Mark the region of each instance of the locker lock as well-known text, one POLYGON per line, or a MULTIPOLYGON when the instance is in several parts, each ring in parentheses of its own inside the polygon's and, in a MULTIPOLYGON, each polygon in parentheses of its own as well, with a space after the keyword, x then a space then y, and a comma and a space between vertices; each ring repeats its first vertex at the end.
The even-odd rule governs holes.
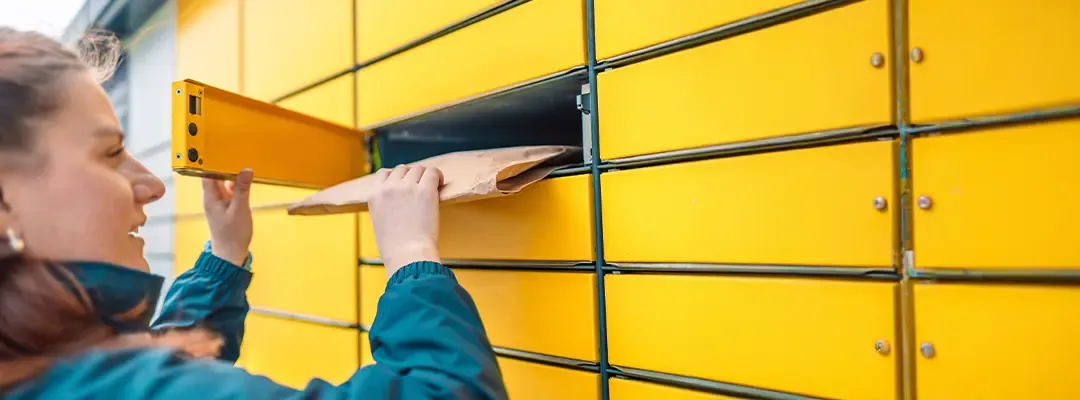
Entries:
POLYGON ((875 342, 874 348, 877 352, 884 355, 889 353, 891 349, 890 343, 884 339, 880 339, 875 342))
POLYGON ((876 210, 883 211, 887 208, 887 200, 882 196, 878 196, 874 198, 873 202, 873 206, 876 210))
POLYGON ((923 50, 919 47, 914 47, 911 51, 910 55, 911 59, 914 63, 919 63, 923 60, 924 56, 924 54, 923 50))
POLYGON ((930 343, 927 342, 920 345, 920 352, 924 357, 929 359, 934 357, 936 353, 934 346, 930 343))
POLYGON ((917 205, 920 209, 927 210, 931 208, 933 203, 931 197, 924 195, 917 198, 917 205))
POLYGON ((883 54, 879 52, 876 52, 871 55, 870 61, 871 65, 875 68, 881 68, 884 64, 884 58, 883 54))

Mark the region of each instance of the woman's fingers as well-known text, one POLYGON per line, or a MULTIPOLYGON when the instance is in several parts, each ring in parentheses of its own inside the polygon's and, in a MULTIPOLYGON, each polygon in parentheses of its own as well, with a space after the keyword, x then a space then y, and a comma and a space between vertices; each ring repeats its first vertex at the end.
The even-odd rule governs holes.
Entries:
POLYGON ((405 165, 399 165, 391 171, 387 181, 395 181, 403 179, 408 171, 409 167, 405 165))
POLYGON ((421 166, 410 166, 403 179, 409 183, 419 183, 424 172, 426 168, 421 166))
POLYGON ((441 186, 443 178, 441 171, 437 168, 432 167, 430 168, 425 168, 419 182, 422 187, 435 189, 436 190, 441 186))

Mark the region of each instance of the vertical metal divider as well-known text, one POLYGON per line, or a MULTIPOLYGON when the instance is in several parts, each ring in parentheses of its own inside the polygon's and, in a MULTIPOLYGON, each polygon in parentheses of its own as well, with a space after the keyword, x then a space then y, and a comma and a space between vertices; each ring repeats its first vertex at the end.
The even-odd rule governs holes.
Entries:
POLYGON ((894 314, 899 320, 898 326, 901 351, 897 361, 898 365, 899 383, 898 392, 901 398, 908 400, 915 400, 914 308, 911 275, 913 263, 911 192, 910 145, 910 99, 908 79, 907 34, 907 0, 892 0, 892 43, 894 47, 894 73, 895 115, 899 136, 897 155, 898 190, 900 199, 899 216, 899 237, 897 241, 896 260, 901 273, 894 314))
POLYGON ((609 371, 606 314, 605 277, 603 268, 605 264, 603 230, 600 172, 598 103, 595 31, 595 0, 585 0, 587 67, 590 95, 588 96, 590 121, 591 155, 590 168, 592 183, 592 198, 595 269, 597 334, 600 388, 599 396, 601 400, 609 400, 609 371))
MULTIPOLYGON (((355 288, 354 293, 354 304, 356 308, 356 322, 358 326, 362 326, 363 319, 361 313, 362 308, 360 303, 362 299, 361 293, 362 287, 360 282, 362 265, 357 262, 355 267, 356 277, 353 283, 355 288)), ((358 64, 358 46, 357 1, 353 0, 351 4, 352 18, 351 52, 354 66, 358 64)), ((356 74, 354 71, 351 80, 353 102, 352 107, 354 129, 359 129, 358 106, 358 92, 356 74)), ((360 260, 360 213, 354 213, 353 218, 356 241, 352 244, 354 251, 354 260, 360 260)), ((358 334, 357 340, 356 367, 361 368, 363 361, 363 329, 357 329, 358 334)), ((368 150, 368 161, 372 159, 370 150, 368 150)))

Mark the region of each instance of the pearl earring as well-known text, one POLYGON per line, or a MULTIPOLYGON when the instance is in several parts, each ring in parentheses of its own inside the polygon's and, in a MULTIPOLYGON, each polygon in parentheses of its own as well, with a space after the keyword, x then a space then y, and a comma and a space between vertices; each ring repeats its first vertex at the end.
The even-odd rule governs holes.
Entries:
POLYGON ((21 253, 25 246, 23 241, 14 230, 10 226, 6 230, 7 241, 10 249, 16 253, 21 253))

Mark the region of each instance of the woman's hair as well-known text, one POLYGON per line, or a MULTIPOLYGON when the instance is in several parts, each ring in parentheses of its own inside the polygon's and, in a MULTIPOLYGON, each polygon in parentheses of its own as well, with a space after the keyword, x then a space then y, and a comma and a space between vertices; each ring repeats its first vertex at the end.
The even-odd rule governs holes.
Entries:
MULTIPOLYGON (((7 238, 0 238, 0 394, 44 372, 58 359, 93 348, 112 348, 166 346, 175 347, 179 353, 190 348, 205 348, 207 339, 215 335, 205 331, 191 330, 154 334, 136 334, 120 335, 98 318, 85 291, 77 283, 70 272, 57 264, 34 258, 5 245, 7 238)), ((111 34, 96 32, 89 34, 72 49, 41 34, 0 27, 0 168, 19 163, 22 156, 33 155, 27 159, 39 159, 38 132, 40 122, 49 118, 59 109, 66 79, 73 73, 95 73, 100 80, 108 79, 119 60, 119 41, 111 34)), ((0 207, 8 208, 0 187, 0 207)), ((138 314, 135 309, 126 314, 138 314)))

